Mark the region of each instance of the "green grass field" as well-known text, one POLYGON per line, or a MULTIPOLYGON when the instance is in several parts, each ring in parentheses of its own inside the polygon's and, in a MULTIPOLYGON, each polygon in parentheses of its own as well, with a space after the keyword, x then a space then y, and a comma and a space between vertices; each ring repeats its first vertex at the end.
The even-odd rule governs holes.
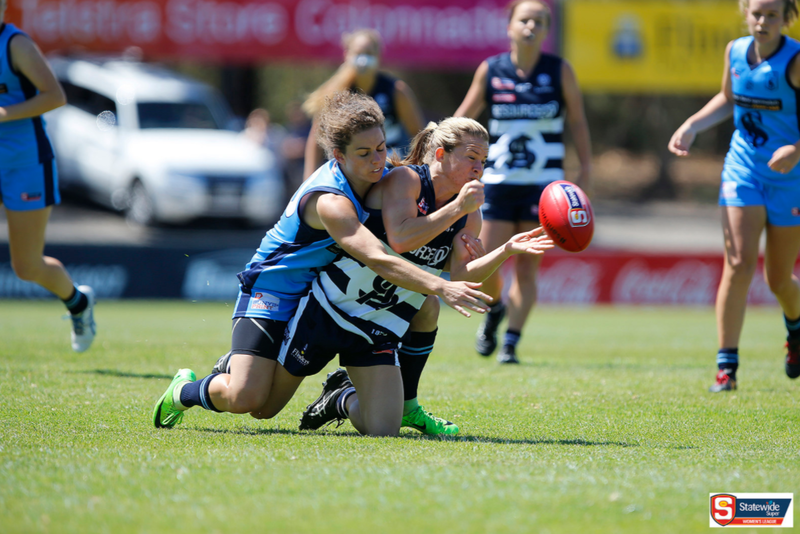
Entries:
POLYGON ((68 349, 69 322, 59 319, 63 309, 56 301, 0 301, 0 530, 4 532, 123 532, 416 533, 420 532, 533 533, 686 533, 707 531, 709 492, 800 492, 800 381, 792 382, 783 374, 783 325, 778 308, 749 309, 741 347, 740 390, 732 394, 707 394, 715 371, 715 325, 711 308, 538 308, 524 335, 519 367, 502 367, 475 354, 471 346, 478 319, 465 320, 449 309, 443 311, 437 347, 422 378, 420 401, 430 410, 459 423, 462 435, 448 440, 424 438, 404 428, 400 438, 362 438, 348 424, 326 433, 297 432, 300 411, 318 395, 323 374, 307 379, 285 411, 273 420, 260 422, 245 416, 209 413, 195 407, 173 431, 152 429, 151 410, 178 367, 189 366, 203 376, 228 346, 231 305, 181 302, 101 302, 96 310, 100 333, 91 351, 79 356, 68 349))

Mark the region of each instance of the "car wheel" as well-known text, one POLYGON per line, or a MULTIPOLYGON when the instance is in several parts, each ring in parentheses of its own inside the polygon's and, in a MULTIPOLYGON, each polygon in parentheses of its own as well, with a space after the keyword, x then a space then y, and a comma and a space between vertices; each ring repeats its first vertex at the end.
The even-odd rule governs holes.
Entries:
POLYGON ((131 187, 129 195, 128 206, 126 212, 126 217, 129 222, 139 225, 147 226, 155 224, 155 209, 150 195, 143 184, 137 180, 131 187))

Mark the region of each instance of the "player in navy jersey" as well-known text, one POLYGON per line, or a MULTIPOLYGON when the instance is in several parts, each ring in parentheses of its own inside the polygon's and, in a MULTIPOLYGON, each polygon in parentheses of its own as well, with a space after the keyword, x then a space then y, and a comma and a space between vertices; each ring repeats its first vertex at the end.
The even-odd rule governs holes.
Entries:
MULTIPOLYGON (((406 348, 406 334, 412 322, 420 320, 417 311, 433 300, 393 285, 353 258, 344 256, 323 269, 292 320, 281 353, 282 362, 295 373, 309 375, 325 366, 337 353, 347 370, 340 369, 329 374, 319 398, 305 410, 300 429, 316 429, 335 420, 349 419, 360 433, 374 435, 396 435, 401 425, 416 428, 415 417, 408 417, 401 395, 408 397, 408 382, 418 383, 422 367, 405 368, 410 360, 419 359, 419 354, 407 354, 411 358, 401 362, 396 351, 402 338, 401 354, 406 348)), ((473 260, 476 253, 466 245, 480 233, 481 219, 479 198, 471 193, 483 187, 479 182, 488 150, 488 132, 473 119, 458 117, 431 124, 414 138, 408 159, 392 161, 396 168, 371 190, 366 200, 367 209, 373 214, 367 224, 385 245, 407 261, 435 274, 448 269, 453 280, 482 281, 511 255, 528 253, 540 255, 554 243, 538 229, 514 236, 501 247, 473 260)), ((432 346, 436 333, 436 313, 428 313, 425 319, 427 341, 432 346)))
POLYGON ((414 291, 438 295, 449 305, 469 316, 467 309, 484 311, 481 299, 489 297, 476 289, 480 284, 445 281, 387 253, 379 241, 363 224, 368 219, 361 202, 371 187, 383 177, 386 156, 382 113, 374 100, 362 94, 343 92, 332 96, 319 115, 320 140, 332 159, 322 167, 296 192, 276 226, 267 233, 255 255, 239 275, 240 291, 234 311, 230 357, 224 371, 198 380, 190 369, 180 369, 154 408, 153 420, 155 427, 173 427, 182 420, 184 411, 195 405, 208 410, 250 414, 258 418, 270 418, 277 414, 292 396, 303 378, 290 374, 277 360, 286 325, 320 269, 342 253, 347 253, 394 283, 414 291))
MULTIPOLYGON (((370 29, 362 29, 343 35, 342 41, 344 56, 344 62, 332 77, 311 94, 303 105, 304 110, 311 118, 315 117, 326 95, 347 89, 361 91, 370 96, 378 103, 386 119, 385 126, 387 149, 397 151, 404 155, 407 150, 409 141, 423 126, 423 115, 413 92, 406 83, 379 70, 382 48, 382 40, 377 31, 370 29)), ((316 141, 316 123, 312 128, 306 144, 305 173, 306 179, 324 160, 325 155, 320 149, 316 141)))
POLYGON ((87 350, 94 340, 96 328, 93 315, 94 293, 90 286, 75 286, 61 261, 44 255, 45 232, 52 207, 60 203, 56 166, 50 141, 46 133, 41 115, 66 103, 64 92, 38 47, 27 35, 11 24, 3 22, 7 0, 0 0, 0 201, 4 206, 8 224, 10 253, 12 268, 20 279, 36 283, 59 297, 65 304, 70 313, 72 321, 71 344, 73 351, 80 352, 87 350))
POLYGON ((717 328, 719 347, 717 355, 718 373, 710 392, 734 391, 739 360, 738 347, 744 319, 749 288, 757 265, 761 233, 766 232, 764 277, 783 310, 787 334, 785 370, 790 379, 800 375, 800 285, 793 271, 800 247, 800 168, 796 165, 800 159, 800 59, 800 43, 782 34, 782 30, 798 18, 797 0, 740 0, 740 8, 745 17, 750 35, 730 42, 726 48, 721 92, 673 133, 668 149, 679 156, 687 156, 697 134, 725 120, 733 114, 735 129, 723 167, 719 200, 722 210, 725 260, 716 302, 717 328))
MULTIPOLYGON (((454 115, 476 118, 488 107, 491 145, 483 181, 486 185, 486 201, 482 208, 484 223, 480 238, 487 249, 497 247, 512 235, 539 224, 538 205, 542 190, 550 182, 564 178, 563 166, 564 148, 562 137, 565 122, 569 127, 580 162, 580 171, 575 183, 588 192, 591 169, 590 137, 581 95, 572 67, 562 58, 542 52, 542 45, 552 23, 552 15, 546 3, 534 0, 515 0, 509 4, 509 24, 510 52, 491 57, 480 64, 465 98, 454 115)), ((497 329, 507 309, 508 327, 498 359, 499 363, 518 363, 516 349, 525 323, 535 303, 537 294, 536 280, 542 257, 525 255, 515 258, 506 304, 501 301, 503 281, 500 271, 484 283, 484 290, 495 296, 495 303, 479 329, 475 348, 482 356, 491 356, 497 345, 497 329)))

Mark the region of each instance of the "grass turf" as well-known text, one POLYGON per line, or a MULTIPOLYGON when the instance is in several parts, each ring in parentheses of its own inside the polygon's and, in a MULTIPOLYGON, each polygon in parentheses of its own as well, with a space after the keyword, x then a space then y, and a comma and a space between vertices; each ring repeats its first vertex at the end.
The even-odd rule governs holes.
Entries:
POLYGON ((707 531, 709 492, 791 492, 800 487, 798 417, 800 385, 783 375, 782 318, 778 308, 749 309, 741 346, 740 390, 729 394, 707 394, 715 371, 715 331, 713 310, 685 308, 537 308, 520 345, 521 366, 504 367, 476 355, 471 345, 479 319, 465 320, 449 309, 443 310, 436 347, 422 380, 419 398, 426 408, 459 424, 462 433, 456 439, 430 439, 404 428, 399 439, 360 438, 349 424, 322 434, 296 431, 300 412, 318 394, 324 373, 306 380, 284 412, 270 422, 192 409, 179 427, 169 431, 152 429, 151 410, 178 367, 192 367, 201 378, 228 348, 231 307, 222 304, 175 302, 101 302, 96 311, 100 334, 89 353, 73 354, 68 345, 69 324, 60 320, 61 306, 54 301, 0 301, 0 528, 4 533, 27 532, 376 532, 553 532, 691 533, 707 531))

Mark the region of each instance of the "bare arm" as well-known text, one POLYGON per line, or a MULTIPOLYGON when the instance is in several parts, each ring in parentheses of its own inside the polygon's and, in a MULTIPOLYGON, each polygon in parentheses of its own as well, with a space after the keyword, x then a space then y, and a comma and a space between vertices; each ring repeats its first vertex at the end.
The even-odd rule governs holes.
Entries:
MULTIPOLYGON (((769 168, 776 172, 784 174, 789 172, 795 168, 800 160, 800 140, 796 143, 782 146, 777 149, 773 154, 768 164, 769 168)), ((800 87, 800 61, 798 61, 798 56, 795 56, 788 68, 788 77, 793 87, 796 88, 800 87)))
POLYGON ((10 121, 39 116, 46 112, 66 104, 66 98, 64 91, 37 45, 30 39, 23 35, 15 35, 11 40, 9 47, 12 61, 15 69, 26 77, 38 89, 38 94, 29 100, 5 107, 0 107, 0 121, 10 121))
POLYGON ((688 156, 690 148, 697 134, 722 122, 732 115, 734 107, 730 76, 730 51, 734 42, 730 42, 726 48, 724 63, 724 68, 721 91, 716 95, 699 111, 687 119, 672 136, 668 147, 670 151, 679 156, 688 156))
POLYGON ((424 122, 423 115, 415 96, 413 92, 407 84, 400 80, 395 81, 395 92, 394 101, 397 114, 399 120, 408 134, 412 137, 423 128, 424 122))
POLYGON ((416 172, 404 167, 398 167, 388 174, 380 185, 380 192, 385 201, 381 201, 382 217, 387 233, 388 243, 395 252, 402 253, 414 250, 424 245, 447 229, 460 218, 477 210, 484 203, 483 184, 477 181, 468 182, 462 189, 456 199, 425 217, 417 217, 417 199, 420 193, 420 181, 416 172))
MULTIPOLYGON (((332 194, 323 194, 312 197, 304 211, 316 211, 319 221, 326 230, 343 249, 378 275, 391 283, 412 291, 424 294, 435 294, 441 297, 447 304, 466 316, 471 316, 467 310, 482 312, 488 308, 480 301, 490 298, 477 289, 481 284, 465 282, 449 282, 420 269, 399 257, 388 254, 379 240, 364 226, 359 222, 353 205, 347 198, 332 194)), ((309 217, 307 222, 313 218, 309 217)))
POLYGON ((316 139, 317 135, 317 122, 314 120, 307 138, 305 150, 304 169, 304 180, 308 179, 311 175, 315 171, 324 163, 325 159, 324 151, 319 146, 316 139))
POLYGON ((475 74, 472 82, 465 98, 454 114, 454 116, 461 117, 466 117, 476 119, 485 108, 485 98, 488 69, 488 64, 485 60, 479 66, 475 74))
POLYGON ((562 62, 562 83, 564 100, 566 105, 566 116, 569 129, 575 145, 580 165, 580 171, 575 183, 588 191, 590 186, 591 174, 591 162, 592 158, 590 136, 588 125, 584 110, 582 95, 573 69, 567 61, 562 62))
POLYGON ((548 249, 553 248, 554 244, 547 235, 543 233, 543 228, 539 227, 531 231, 515 235, 505 244, 477 259, 473 258, 466 244, 468 240, 463 239, 463 235, 475 236, 479 235, 481 226, 481 214, 477 212, 469 216, 467 224, 462 232, 454 239, 450 262, 451 280, 461 280, 477 282, 483 282, 512 255, 525 253, 536 254, 542 254, 548 249))

